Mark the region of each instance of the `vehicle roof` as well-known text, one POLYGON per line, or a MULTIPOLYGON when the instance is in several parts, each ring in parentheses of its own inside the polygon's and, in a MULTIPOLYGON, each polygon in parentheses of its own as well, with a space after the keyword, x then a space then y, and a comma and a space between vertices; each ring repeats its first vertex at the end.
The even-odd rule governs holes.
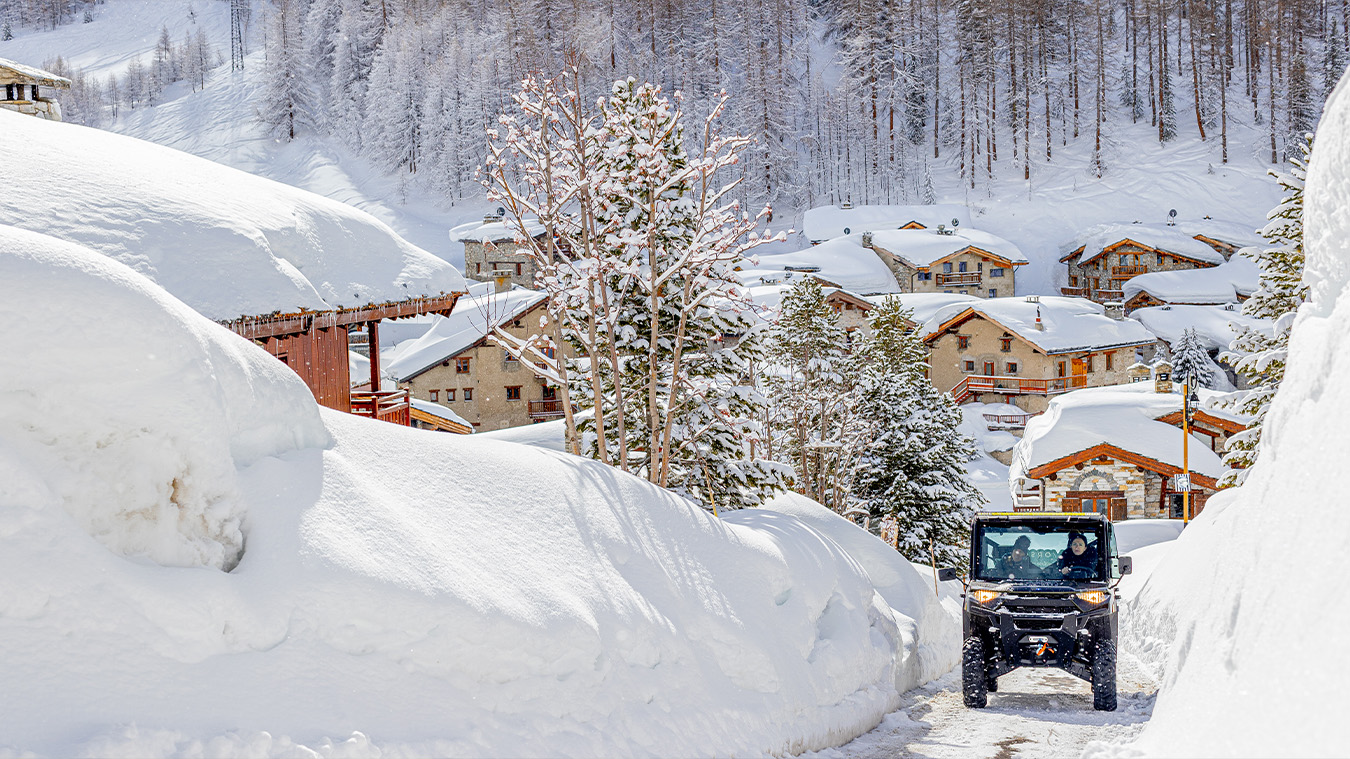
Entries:
POLYGON ((1078 513, 1052 512, 1041 511, 1037 512, 988 512, 978 513, 975 518, 978 522, 1001 521, 1086 521, 1109 522, 1107 515, 1087 512, 1078 513))

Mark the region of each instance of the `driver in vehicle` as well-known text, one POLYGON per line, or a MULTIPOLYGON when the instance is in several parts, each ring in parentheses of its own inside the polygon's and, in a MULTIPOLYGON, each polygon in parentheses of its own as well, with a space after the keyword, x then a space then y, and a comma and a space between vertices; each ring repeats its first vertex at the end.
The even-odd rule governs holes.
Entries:
POLYGON ((1061 554, 1058 563, 1060 570, 1060 575, 1068 577, 1071 573, 1080 576, 1095 575, 1097 564, 1097 558, 1096 546, 1089 547, 1085 536, 1078 532, 1070 532, 1068 545, 1061 554))
POLYGON ((1010 553, 1000 561, 1000 573, 1012 579, 1038 579, 1044 576, 1043 570, 1029 559, 1027 552, 1030 545, 1030 540, 1025 534, 1016 539, 1010 553))

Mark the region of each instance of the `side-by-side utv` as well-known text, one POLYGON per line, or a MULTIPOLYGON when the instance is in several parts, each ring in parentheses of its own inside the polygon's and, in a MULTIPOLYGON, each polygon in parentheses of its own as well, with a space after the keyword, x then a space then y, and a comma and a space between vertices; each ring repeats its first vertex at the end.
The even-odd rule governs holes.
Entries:
POLYGON ((1102 514, 1082 513, 1017 512, 977 514, 972 527, 969 577, 964 597, 962 681, 965 706, 975 708, 986 707, 987 693, 997 691, 997 677, 1020 667, 1056 667, 1092 683, 1094 709, 1110 711, 1116 709, 1117 607, 1115 584, 1122 575, 1131 572, 1130 559, 1117 557, 1112 523, 1102 514))

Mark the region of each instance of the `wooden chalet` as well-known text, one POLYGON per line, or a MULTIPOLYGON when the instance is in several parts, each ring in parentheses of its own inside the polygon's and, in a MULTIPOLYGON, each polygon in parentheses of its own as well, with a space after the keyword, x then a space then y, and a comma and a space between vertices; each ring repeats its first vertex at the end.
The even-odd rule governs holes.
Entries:
POLYGON ((56 91, 70 88, 71 80, 37 68, 0 58, 0 108, 6 109, 55 121, 62 121, 60 105, 51 95, 56 91))
POLYGON ((1222 264, 1235 246, 1201 234, 1191 235, 1174 226, 1114 224, 1097 227, 1089 231, 1084 241, 1059 259, 1068 268, 1068 286, 1060 289, 1063 295, 1087 298, 1102 303, 1125 300, 1124 284, 1133 277, 1153 272, 1208 268, 1222 264))
MULTIPOLYGON (((1175 514, 1178 492, 1172 488, 1173 478, 1182 473, 1182 468, 1110 443, 1101 443, 1028 470, 1027 477, 1041 481, 1040 493, 1044 503, 1037 507, 1052 511, 1106 513, 1113 522, 1130 518, 1171 518, 1175 514)), ((1199 514, 1207 500, 1219 487, 1215 478, 1191 471, 1191 517, 1199 514)))
POLYGON ((407 390, 380 392, 379 322, 384 319, 395 319, 430 314, 450 314, 461 292, 351 308, 251 316, 221 322, 229 329, 261 346, 296 372, 310 389, 319 404, 334 409, 409 426, 412 419, 407 390), (370 392, 353 392, 348 352, 350 330, 367 331, 370 350, 370 392))

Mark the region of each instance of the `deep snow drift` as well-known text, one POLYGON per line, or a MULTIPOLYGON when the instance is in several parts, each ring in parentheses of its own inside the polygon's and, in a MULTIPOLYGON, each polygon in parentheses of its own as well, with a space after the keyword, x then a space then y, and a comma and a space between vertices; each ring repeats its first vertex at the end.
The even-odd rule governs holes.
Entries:
POLYGON ((0 310, 20 349, 0 352, 0 374, 12 383, 0 400, 0 660, 8 685, 0 694, 0 755, 344 755, 581 755, 670 756, 787 753, 837 744, 877 724, 904 687, 951 665, 947 643, 923 638, 953 626, 911 565, 854 558, 831 534, 876 541, 808 502, 714 518, 694 504, 595 462, 492 439, 421 431, 317 409, 300 382, 261 350, 198 315, 133 270, 89 249, 29 232, 3 227, 0 310), (242 538, 243 556, 229 573, 170 564, 222 565, 242 538), (890 568, 873 579, 863 564, 890 568))
POLYGON ((1332 96, 1318 132, 1305 194, 1306 279, 1313 288, 1295 323, 1285 379, 1268 416, 1259 460, 1243 487, 1216 496, 1167 553, 1127 613, 1123 638, 1138 640, 1139 653, 1160 670, 1163 684, 1152 721, 1134 747, 1097 750, 1102 753, 1142 752, 1162 756, 1304 756, 1345 754, 1343 716, 1350 702, 1345 686, 1350 669, 1343 654, 1350 609, 1340 598, 1350 514, 1345 507, 1341 479, 1327 467, 1350 443, 1350 399, 1338 382, 1350 372, 1350 196, 1350 93, 1343 78, 1332 96))

